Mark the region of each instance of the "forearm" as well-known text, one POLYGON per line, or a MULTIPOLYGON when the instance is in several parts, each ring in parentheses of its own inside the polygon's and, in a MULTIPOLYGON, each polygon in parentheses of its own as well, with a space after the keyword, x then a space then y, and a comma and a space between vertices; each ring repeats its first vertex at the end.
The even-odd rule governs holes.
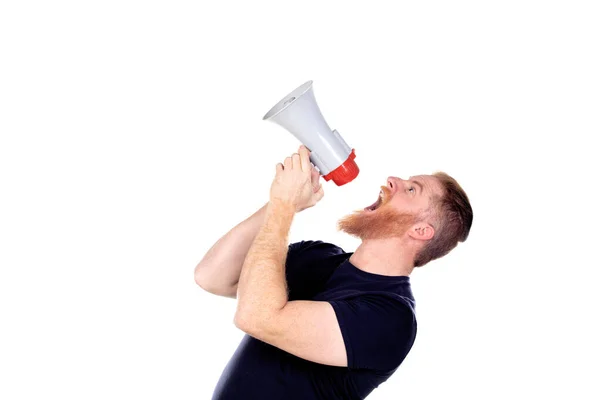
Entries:
POLYGON ((280 310, 287 304, 288 296, 285 275, 285 261, 287 254, 289 232, 296 209, 286 204, 269 202, 265 220, 250 248, 243 265, 238 285, 237 295, 238 301, 236 313, 236 323, 246 325, 266 320, 271 314, 280 310), (253 322, 247 322, 250 317, 253 322))
POLYGON ((196 282, 201 286, 207 290, 232 287, 238 282, 245 258, 265 219, 268 203, 267 203, 252 215, 234 227, 218 240, 208 251, 196 267, 194 273, 196 282))

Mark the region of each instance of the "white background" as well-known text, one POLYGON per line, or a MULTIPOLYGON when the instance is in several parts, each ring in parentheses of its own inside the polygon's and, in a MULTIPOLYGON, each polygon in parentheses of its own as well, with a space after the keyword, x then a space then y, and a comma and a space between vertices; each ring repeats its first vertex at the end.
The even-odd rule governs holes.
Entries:
POLYGON ((322 239, 352 252, 360 242, 335 229, 338 218, 372 203, 388 175, 404 177, 442 170, 455 177, 468 193, 475 213, 470 238, 447 256, 413 272, 411 279, 417 304, 419 330, 415 345, 397 372, 368 399, 467 399, 598 398, 598 256, 598 145, 591 145, 600 132, 600 15, 592 1, 461 1, 445 2, 121 1, 4 1, 0 6, 0 397, 4 399, 207 399, 243 334, 233 326, 234 300, 209 295, 194 284, 193 267, 218 238, 265 203, 276 164, 297 150, 299 140, 261 116, 288 92, 310 79, 326 120, 356 151, 360 177, 342 188, 324 180, 325 199, 296 217, 289 240, 322 239))

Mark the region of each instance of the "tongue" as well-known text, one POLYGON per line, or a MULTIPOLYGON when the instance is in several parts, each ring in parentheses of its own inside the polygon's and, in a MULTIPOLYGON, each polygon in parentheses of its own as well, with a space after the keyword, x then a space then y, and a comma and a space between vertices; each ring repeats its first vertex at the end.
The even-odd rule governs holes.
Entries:
POLYGON ((369 206, 364 209, 367 209, 373 210, 377 208, 378 208, 381 203, 381 198, 378 198, 378 200, 376 202, 369 206))

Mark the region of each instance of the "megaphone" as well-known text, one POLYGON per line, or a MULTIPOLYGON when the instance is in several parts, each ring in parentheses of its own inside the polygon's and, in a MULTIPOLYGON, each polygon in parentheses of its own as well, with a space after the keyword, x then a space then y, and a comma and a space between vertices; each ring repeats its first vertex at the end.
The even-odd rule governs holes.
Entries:
POLYGON ((308 81, 294 90, 282 99, 264 115, 263 120, 269 120, 281 126, 295 136, 311 153, 310 160, 317 168, 326 181, 333 180, 336 185, 340 186, 350 182, 358 176, 359 169, 355 161, 355 150, 348 145, 336 130, 331 130, 325 120, 317 104, 312 88, 312 81, 308 81))

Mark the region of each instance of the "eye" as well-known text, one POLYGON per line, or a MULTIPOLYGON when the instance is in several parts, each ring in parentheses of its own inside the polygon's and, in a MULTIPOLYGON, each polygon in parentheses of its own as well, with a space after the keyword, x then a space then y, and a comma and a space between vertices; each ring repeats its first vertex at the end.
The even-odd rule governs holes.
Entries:
POLYGON ((413 192, 414 194, 415 192, 415 191, 414 187, 410 187, 408 190, 413 192))

